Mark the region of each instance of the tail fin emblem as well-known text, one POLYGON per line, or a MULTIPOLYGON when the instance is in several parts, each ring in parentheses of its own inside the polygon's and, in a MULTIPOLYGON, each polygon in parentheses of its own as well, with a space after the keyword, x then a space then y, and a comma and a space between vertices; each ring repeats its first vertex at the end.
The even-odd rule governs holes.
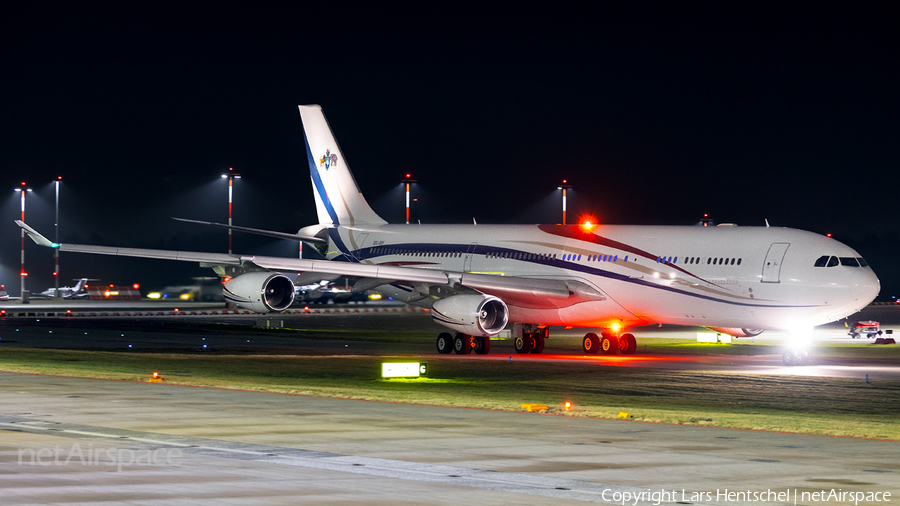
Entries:
POLYGON ((319 162, 319 166, 323 167, 327 170, 332 166, 336 166, 338 158, 336 154, 330 153, 330 150, 326 150, 325 155, 320 158, 319 162))

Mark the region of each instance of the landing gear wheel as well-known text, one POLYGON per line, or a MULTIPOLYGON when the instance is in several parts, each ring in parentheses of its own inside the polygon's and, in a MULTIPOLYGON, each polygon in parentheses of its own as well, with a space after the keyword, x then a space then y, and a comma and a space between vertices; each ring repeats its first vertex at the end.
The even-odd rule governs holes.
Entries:
POLYGON ((441 354, 450 354, 453 350, 453 340, 452 336, 448 333, 440 333, 437 339, 437 351, 441 354))
POLYGON ((599 337, 594 333, 589 333, 584 336, 583 343, 583 350, 585 354, 596 354, 599 348, 599 337))
POLYGON ((543 352, 545 344, 544 336, 540 334, 533 334, 531 338, 532 347, 531 354, 539 354, 543 352))
POLYGON ((619 337, 619 350, 622 354, 629 355, 634 354, 637 348, 636 338, 631 333, 626 333, 619 337))
POLYGON ((784 366, 806 366, 809 362, 809 356, 808 351, 791 349, 784 352, 783 357, 784 366))
POLYGON ((481 355, 487 355, 490 351, 490 337, 479 337, 481 336, 473 338, 474 349, 475 353, 481 355))
POLYGON ((600 339, 599 345, 601 353, 605 355, 615 354, 618 347, 618 338, 614 335, 604 333, 600 339))
POLYGON ((471 353, 473 348, 472 343, 472 337, 467 335, 460 334, 456 334, 453 343, 455 353, 462 355, 471 353))
POLYGON ((517 337, 514 342, 515 349, 517 353, 522 354, 526 354, 531 352, 533 343, 531 337, 532 336, 525 335, 522 337, 517 337))

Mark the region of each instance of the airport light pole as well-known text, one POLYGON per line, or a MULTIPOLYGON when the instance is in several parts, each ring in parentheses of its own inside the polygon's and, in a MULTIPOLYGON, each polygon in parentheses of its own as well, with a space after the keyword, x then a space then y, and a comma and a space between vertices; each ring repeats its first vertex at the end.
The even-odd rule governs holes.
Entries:
POLYGON ((240 174, 234 172, 232 167, 229 167, 228 172, 220 177, 228 179, 228 223, 229 227, 228 232, 228 253, 232 254, 232 238, 233 232, 231 228, 232 224, 233 194, 233 180, 241 178, 240 174))
POLYGON ((406 224, 409 224, 410 216, 410 184, 417 182, 411 178, 411 173, 406 173, 402 183, 405 184, 405 188, 406 218, 406 224))
POLYGON ((562 224, 564 225, 566 224, 567 202, 567 190, 572 189, 572 185, 568 184, 564 178, 561 185, 558 186, 558 189, 562 190, 562 224))
MULTIPOLYGON (((27 277, 27 273, 25 270, 25 234, 24 229, 20 229, 21 245, 21 254, 20 258, 21 262, 21 268, 20 272, 21 284, 20 300, 24 302, 25 284, 25 278, 27 277)), ((27 187, 25 182, 22 182, 20 187, 15 189, 16 192, 20 192, 21 212, 21 221, 25 224, 25 196, 26 192, 32 192, 31 188, 27 187)))
MULTIPOLYGON (((59 216, 59 191, 61 179, 61 175, 54 181, 55 189, 55 236, 54 243, 59 244, 58 228, 59 216)), ((55 298, 60 298, 59 289, 59 248, 53 248, 54 250, 55 267, 54 271, 55 289, 54 294, 55 298)))

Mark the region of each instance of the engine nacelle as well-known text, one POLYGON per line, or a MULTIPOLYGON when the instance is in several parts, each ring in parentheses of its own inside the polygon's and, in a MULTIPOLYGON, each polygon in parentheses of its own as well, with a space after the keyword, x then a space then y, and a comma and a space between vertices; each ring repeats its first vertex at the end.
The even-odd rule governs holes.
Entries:
POLYGON ((439 324, 467 335, 487 337, 498 333, 505 328, 508 321, 509 313, 507 306, 501 299, 492 296, 474 295, 457 295, 438 300, 433 303, 432 314, 434 321, 439 324))
POLYGON ((228 281, 223 288, 223 294, 226 300, 233 303, 242 308, 248 309, 260 313, 279 312, 289 308, 294 299, 294 283, 290 278, 282 274, 270 272, 250 272, 236 277, 228 281))
POLYGON ((706 327, 717 332, 727 334, 736 337, 753 337, 758 335, 764 332, 764 329, 756 329, 736 328, 714 327, 706 327))

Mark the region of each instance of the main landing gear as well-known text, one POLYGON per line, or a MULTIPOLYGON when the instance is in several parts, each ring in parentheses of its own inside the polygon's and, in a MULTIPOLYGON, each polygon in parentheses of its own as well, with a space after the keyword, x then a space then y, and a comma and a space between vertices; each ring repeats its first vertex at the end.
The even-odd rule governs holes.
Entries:
MULTIPOLYGON (((452 335, 446 331, 437 336, 436 346, 438 353, 443 354, 454 353, 464 355, 473 352, 480 355, 489 354, 491 347, 490 337, 472 336, 459 333, 452 335)), ((513 329, 514 345, 516 352, 520 354, 539 354, 543 352, 545 340, 549 337, 549 327, 540 328, 535 324, 515 324, 513 329)))
POLYGON ((617 351, 623 354, 628 355, 634 354, 637 348, 636 338, 631 334, 627 333, 617 337, 614 333, 602 332, 600 336, 594 333, 589 333, 584 336, 583 341, 583 350, 585 354, 596 354, 598 351, 605 355, 615 354, 617 351))
POLYGON ((454 336, 446 332, 439 334, 437 341, 437 351, 441 354, 449 354, 452 352, 463 355, 473 352, 481 355, 488 354, 490 350, 490 337, 471 336, 458 333, 454 336))
POLYGON ((549 327, 538 328, 534 325, 522 325, 520 330, 518 323, 513 328, 514 334, 514 346, 517 353, 522 354, 532 353, 533 354, 539 354, 543 352, 545 344, 545 340, 548 336, 549 331, 549 327))

